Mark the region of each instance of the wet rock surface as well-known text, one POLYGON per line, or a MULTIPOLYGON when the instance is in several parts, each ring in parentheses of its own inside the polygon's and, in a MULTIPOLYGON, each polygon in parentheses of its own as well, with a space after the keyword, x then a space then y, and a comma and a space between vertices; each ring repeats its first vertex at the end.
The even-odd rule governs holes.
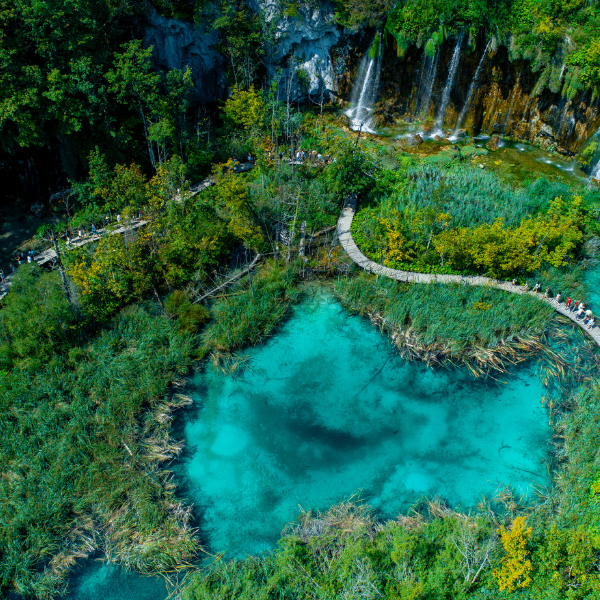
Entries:
POLYGON ((497 135, 493 135, 487 143, 486 146, 487 149, 493 151, 497 151, 499 146, 498 147, 499 141, 499 136, 497 135))

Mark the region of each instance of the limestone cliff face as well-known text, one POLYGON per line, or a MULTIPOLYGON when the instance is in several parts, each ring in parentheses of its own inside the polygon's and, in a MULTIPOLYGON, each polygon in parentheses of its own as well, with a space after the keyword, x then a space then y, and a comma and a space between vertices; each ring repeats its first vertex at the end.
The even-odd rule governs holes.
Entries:
POLYGON ((333 51, 343 34, 343 28, 333 22, 333 7, 327 2, 315 7, 302 6, 294 16, 282 14, 274 0, 259 0, 255 9, 261 13, 267 24, 272 25, 274 32, 274 53, 267 57, 267 68, 271 77, 275 75, 277 67, 283 68, 282 82, 286 88, 285 82, 290 73, 290 66, 305 72, 307 77, 304 81, 297 78, 292 83, 291 95, 293 99, 321 96, 330 99, 337 94, 337 76, 334 66, 333 51))
POLYGON ((146 47, 153 46, 153 57, 156 65, 159 69, 167 71, 174 68, 183 69, 189 66, 191 70, 194 83, 194 94, 199 102, 211 102, 223 97, 226 90, 226 82, 223 64, 223 58, 212 48, 218 39, 216 32, 211 30, 205 33, 193 24, 162 16, 150 7, 147 17, 147 23, 144 34, 144 43, 146 47))
MULTIPOLYGON (((552 147, 563 154, 570 155, 576 154, 594 134, 600 125, 600 107, 597 101, 591 102, 591 92, 581 93, 569 101, 547 89, 538 93, 539 73, 533 73, 530 62, 525 60, 509 61, 508 48, 501 46, 494 51, 488 51, 481 65, 480 75, 462 124, 470 132, 497 133, 529 141, 545 149, 552 147)), ((413 115, 417 98, 424 56, 422 50, 410 47, 403 58, 397 58, 393 41, 389 40, 384 58, 379 97, 386 114, 402 119, 413 115)), ((465 104, 470 86, 486 48, 486 41, 481 39, 475 50, 463 48, 444 122, 445 128, 453 129, 465 104)), ((435 117, 447 78, 449 63, 457 41, 451 38, 441 46, 439 61, 428 113, 428 117, 435 117)), ((345 84, 344 90, 348 98, 349 85, 345 84)))
MULTIPOLYGON (((532 72, 530 61, 509 59, 509 49, 496 43, 491 45, 484 58, 479 78, 461 126, 472 132, 497 133, 526 140, 547 149, 552 147, 565 155, 575 155, 600 127, 600 108, 597 101, 591 102, 590 93, 582 93, 567 101, 557 92, 535 90, 541 74, 532 72)), ((263 18, 267 29, 272 32, 272 43, 266 57, 267 80, 271 80, 280 69, 280 99, 349 100, 360 59, 371 43, 375 32, 348 32, 334 22, 332 5, 327 2, 299 8, 295 14, 283 14, 277 0, 248 0, 249 6, 263 18)), ((225 97, 227 90, 224 59, 213 48, 218 36, 214 31, 203 32, 193 24, 163 17, 151 9, 145 33, 145 44, 154 46, 154 56, 157 66, 163 69, 192 67, 197 101, 210 102, 225 97)), ((414 117, 424 58, 423 50, 414 46, 409 47, 403 57, 397 57, 394 38, 387 36, 379 92, 380 110, 388 120, 414 117)), ((465 101, 476 70, 486 49, 486 40, 480 39, 474 50, 464 45, 444 121, 445 128, 454 128, 465 101)), ((441 47, 428 115, 435 116, 440 102, 456 40, 448 38, 441 47)))
MULTIPOLYGON (((261 15, 273 35, 273 45, 266 57, 266 64, 269 80, 276 75, 277 70, 281 69, 281 89, 289 90, 291 99, 305 99, 309 96, 323 96, 327 99, 335 95, 337 79, 332 58, 333 50, 343 33, 343 28, 333 23, 333 8, 327 3, 314 7, 303 6, 294 16, 283 14, 275 0, 249 0, 249 6, 261 15), (289 77, 291 65, 293 71, 305 73, 305 77, 289 77)), ((166 71, 173 68, 183 69, 189 65, 192 71, 195 87, 196 99, 202 102, 211 102, 224 97, 227 91, 224 59, 213 48, 219 37, 215 31, 203 32, 193 24, 162 16, 150 7, 144 37, 145 47, 154 46, 153 56, 157 67, 166 71)))

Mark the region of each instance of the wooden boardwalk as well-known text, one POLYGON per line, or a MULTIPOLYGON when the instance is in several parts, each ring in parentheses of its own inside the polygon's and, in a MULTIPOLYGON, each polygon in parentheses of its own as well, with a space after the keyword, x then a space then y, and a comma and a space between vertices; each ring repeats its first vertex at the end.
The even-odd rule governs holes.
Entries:
MULTIPOLYGON (((135 230, 149 223, 149 220, 141 219, 131 219, 117 227, 107 227, 98 229, 96 233, 83 236, 84 237, 76 237, 66 246, 67 250, 72 250, 99 240, 105 235, 125 234, 126 232, 135 230)), ((54 248, 49 248, 33 256, 33 262, 40 266, 51 264, 56 260, 57 256, 54 248)), ((210 176, 198 183, 190 186, 186 196, 189 198, 194 197, 202 191, 215 184, 214 177, 210 176)), ((10 289, 14 272, 5 277, 4 281, 0 283, 0 300, 6 296, 10 289)), ((234 167, 234 172, 246 172, 253 168, 253 163, 240 163, 234 167)), ((174 198, 178 202, 182 201, 181 196, 179 194, 174 198)))
MULTIPOLYGON (((142 219, 132 219, 125 223, 116 227, 107 227, 98 229, 95 234, 92 234, 81 237, 76 237, 66 246, 67 250, 72 250, 97 241, 106 235, 110 235, 123 234, 127 232, 135 230, 147 224, 150 221, 142 219)), ((48 248, 42 252, 33 256, 33 262, 40 266, 51 264, 56 260, 57 256, 54 248, 48 248)), ((4 298, 9 291, 11 286, 14 273, 5 277, 4 281, 0 283, 0 300, 4 298)))
POLYGON ((364 256, 352 238, 351 226, 356 210, 356 195, 351 195, 346 199, 337 224, 337 233, 341 245, 353 262, 368 272, 406 283, 434 283, 459 284, 490 287, 516 294, 527 294, 551 306, 557 312, 574 322, 600 346, 600 329, 597 325, 590 329, 584 324, 582 319, 577 319, 574 312, 569 311, 566 307, 564 302, 558 302, 553 298, 545 298, 542 294, 524 290, 523 286, 516 286, 511 283, 497 280, 486 277, 433 274, 425 274, 393 269, 374 262, 364 256))

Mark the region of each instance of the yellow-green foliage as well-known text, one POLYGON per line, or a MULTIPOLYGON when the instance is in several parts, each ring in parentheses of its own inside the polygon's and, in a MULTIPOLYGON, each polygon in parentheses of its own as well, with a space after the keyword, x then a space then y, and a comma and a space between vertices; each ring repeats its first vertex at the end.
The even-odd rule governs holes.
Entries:
POLYGON ((583 239, 579 209, 581 205, 581 197, 575 197, 568 206, 560 197, 554 200, 547 214, 534 217, 525 217, 516 228, 505 227, 503 220, 497 219, 492 225, 484 224, 474 228, 463 227, 450 229, 442 232, 434 237, 433 244, 438 253, 446 258, 448 263, 461 270, 467 270, 475 267, 484 269, 492 275, 498 277, 507 276, 516 272, 532 272, 545 263, 555 266, 563 266, 583 239))
MULTIPOLYGON (((231 161, 226 165, 228 169, 220 178, 217 184, 217 190, 218 198, 223 204, 229 218, 228 227, 229 231, 244 242, 248 247, 258 249, 264 240, 260 227, 257 223, 252 211, 248 189, 245 180, 233 172, 233 165, 231 161)), ((215 171, 224 170, 220 164, 215 171)))
POLYGON ((500 568, 494 570, 493 575, 497 580, 500 590, 514 591, 519 588, 526 588, 531 582, 531 572, 533 568, 531 560, 527 559, 528 552, 527 547, 528 540, 532 532, 532 528, 525 528, 525 517, 516 517, 511 528, 507 529, 503 526, 498 529, 501 539, 505 554, 502 560, 500 568))
POLYGON ((264 122, 266 107, 261 93, 256 91, 253 86, 247 91, 236 89, 232 90, 230 98, 225 103, 224 112, 226 120, 234 127, 241 128, 251 132, 259 131, 264 122))
POLYGON ((554 523, 545 534, 543 542, 538 548, 534 555, 537 577, 543 581, 550 582, 545 584, 545 589, 551 588, 558 597, 565 597, 569 589, 584 589, 593 595, 588 597, 597 597, 600 590, 600 578, 596 567, 598 551, 600 547, 600 535, 594 531, 589 531, 581 526, 571 529, 559 529, 554 523))

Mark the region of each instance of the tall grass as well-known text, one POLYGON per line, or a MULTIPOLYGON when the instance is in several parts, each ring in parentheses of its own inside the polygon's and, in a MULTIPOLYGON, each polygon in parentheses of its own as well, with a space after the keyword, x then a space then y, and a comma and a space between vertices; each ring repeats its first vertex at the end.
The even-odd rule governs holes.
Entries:
POLYGON ((525 339, 531 341, 545 331, 554 315, 551 308, 528 296, 512 295, 497 290, 470 286, 434 284, 420 285, 407 285, 365 274, 352 278, 339 278, 334 287, 334 293, 348 310, 371 318, 382 327, 394 335, 394 339, 401 349, 409 342, 425 351, 432 357, 439 353, 449 359, 472 359, 479 363, 494 362, 495 357, 486 350, 505 352, 508 347, 521 345, 525 339))
POLYGON ((167 398, 168 384, 188 371, 194 338, 180 331, 172 321, 160 316, 152 316, 134 307, 114 320, 110 327, 88 343, 72 347, 67 353, 47 357, 46 365, 27 368, 26 362, 4 374, 0 384, 0 473, 0 579, 3 590, 9 588, 24 596, 46 598, 63 591, 67 572, 75 560, 102 549, 111 560, 142 571, 169 570, 189 560, 199 546, 189 523, 189 512, 181 506, 161 464, 176 456, 182 446, 171 441, 168 434, 169 413, 173 407, 187 402, 184 397, 167 398))
POLYGON ((560 196, 566 199, 574 195, 575 191, 587 199, 598 198, 597 192, 584 189, 575 190, 565 183, 542 178, 524 187, 513 187, 500 179, 498 175, 467 165, 462 165, 446 168, 430 165, 424 165, 409 170, 406 175, 406 182, 399 193, 390 195, 380 210, 385 212, 391 210, 402 210, 406 207, 416 210, 432 208, 439 213, 449 213, 452 217, 452 226, 474 226, 485 223, 492 224, 496 218, 502 218, 507 226, 517 226, 523 218, 545 211, 553 199, 560 196))
POLYGON ((256 344, 269 336, 286 315, 290 302, 296 301, 298 292, 294 287, 294 274, 292 270, 284 269, 275 266, 261 273, 260 277, 246 278, 243 283, 230 294, 216 301, 212 308, 213 319, 202 335, 202 340, 206 347, 221 353, 231 353, 247 346, 256 344))

